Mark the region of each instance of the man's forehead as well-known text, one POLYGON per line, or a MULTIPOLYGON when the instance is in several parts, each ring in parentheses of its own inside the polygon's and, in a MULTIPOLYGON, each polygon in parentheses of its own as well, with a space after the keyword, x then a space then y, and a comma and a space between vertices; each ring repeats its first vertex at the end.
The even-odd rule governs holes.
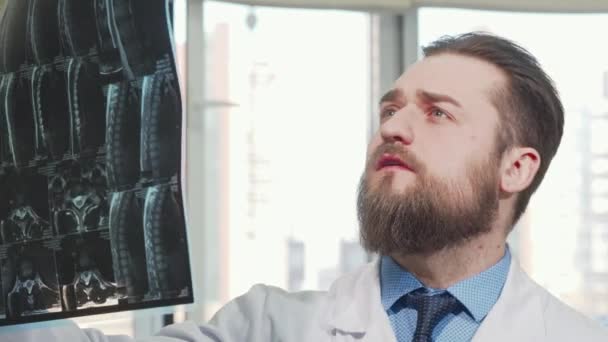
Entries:
POLYGON ((406 95, 421 89, 432 92, 447 94, 466 104, 471 101, 481 100, 479 95, 484 95, 485 100, 490 101, 492 95, 506 83, 506 76, 499 68, 487 62, 477 58, 454 54, 444 54, 427 57, 413 64, 395 81, 392 95, 406 95))

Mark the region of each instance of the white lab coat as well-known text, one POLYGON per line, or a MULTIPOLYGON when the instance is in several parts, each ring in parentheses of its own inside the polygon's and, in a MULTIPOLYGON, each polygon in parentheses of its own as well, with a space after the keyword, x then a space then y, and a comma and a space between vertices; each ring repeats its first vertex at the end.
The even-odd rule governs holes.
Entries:
MULTIPOLYGON (((200 326, 190 322, 169 326, 159 331, 160 335, 137 341, 164 342, 190 341, 255 342, 396 342, 389 320, 380 302, 379 265, 377 261, 365 266, 356 272, 342 277, 336 281, 328 292, 308 292, 288 293, 278 288, 256 285, 246 294, 237 298, 222 308, 208 324, 200 326)), ((473 342, 577 342, 581 341, 608 342, 608 332, 596 322, 585 317, 566 306, 529 278, 513 258, 507 279, 501 295, 473 337, 473 342)), ((105 336, 98 331, 89 329, 80 330, 74 324, 61 327, 17 331, 3 335, 0 327, 0 342, 57 341, 100 342, 128 342, 131 338, 105 336)))

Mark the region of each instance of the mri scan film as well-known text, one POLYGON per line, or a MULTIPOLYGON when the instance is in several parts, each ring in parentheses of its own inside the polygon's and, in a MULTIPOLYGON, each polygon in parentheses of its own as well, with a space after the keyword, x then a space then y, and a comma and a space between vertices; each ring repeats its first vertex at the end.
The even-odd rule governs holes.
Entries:
POLYGON ((175 62, 172 21, 173 0, 6 0, 0 22, 0 325, 6 325, 193 302, 193 298, 181 179, 182 100, 175 62))

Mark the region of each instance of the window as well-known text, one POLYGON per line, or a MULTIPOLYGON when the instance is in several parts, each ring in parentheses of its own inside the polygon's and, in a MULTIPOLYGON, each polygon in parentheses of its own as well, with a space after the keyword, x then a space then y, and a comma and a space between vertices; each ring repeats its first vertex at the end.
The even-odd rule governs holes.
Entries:
POLYGON ((205 146, 209 205, 214 208, 208 228, 210 239, 205 244, 211 251, 206 298, 218 306, 243 293, 256 283, 275 285, 289 290, 324 289, 342 272, 348 271, 366 261, 368 257, 359 246, 356 213, 356 189, 365 162, 370 102, 370 71, 369 14, 357 12, 253 7, 209 1, 204 7, 206 82, 206 102, 205 119, 212 130, 205 146))

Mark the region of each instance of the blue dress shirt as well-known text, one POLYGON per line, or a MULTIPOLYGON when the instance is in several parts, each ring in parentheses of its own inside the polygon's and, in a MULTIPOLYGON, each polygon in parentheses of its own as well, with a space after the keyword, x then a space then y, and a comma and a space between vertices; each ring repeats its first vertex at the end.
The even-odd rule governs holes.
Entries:
POLYGON ((417 313, 413 308, 403 306, 397 303, 402 296, 416 290, 426 292, 430 295, 438 294, 446 291, 458 299, 465 309, 456 314, 449 314, 439 322, 433 332, 433 340, 437 342, 451 342, 470 341, 481 323, 495 303, 499 297, 507 277, 511 261, 511 255, 507 246, 505 254, 500 261, 488 269, 472 277, 457 283, 445 290, 428 288, 423 285, 415 276, 402 268, 390 256, 383 256, 381 260, 380 274, 381 286, 381 298, 383 306, 387 313, 398 342, 407 342, 411 341, 416 327, 417 313))

